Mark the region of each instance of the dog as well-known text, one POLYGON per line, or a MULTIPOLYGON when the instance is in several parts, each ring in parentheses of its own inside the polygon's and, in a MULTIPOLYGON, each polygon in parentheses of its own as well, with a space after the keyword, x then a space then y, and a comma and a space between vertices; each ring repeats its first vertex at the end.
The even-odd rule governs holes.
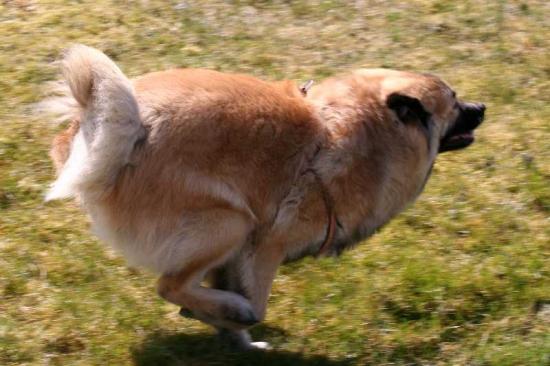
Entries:
POLYGON ((131 80, 127 78, 111 59, 97 50, 80 44, 68 49, 61 63, 68 92, 54 101, 70 122, 68 129, 55 137, 50 154, 58 174, 45 199, 75 198, 90 216, 94 233, 119 251, 132 264, 148 268, 159 274, 158 293, 162 298, 181 307, 181 313, 214 326, 228 343, 240 348, 267 348, 266 342, 252 342, 246 329, 263 320, 271 287, 279 265, 308 256, 333 256, 363 241, 417 198, 429 179, 437 154, 467 147, 475 140, 473 132, 484 119, 485 105, 461 101, 447 84, 434 75, 382 69, 361 69, 302 88, 292 81, 266 82, 253 77, 199 69, 175 69, 147 74, 131 80))

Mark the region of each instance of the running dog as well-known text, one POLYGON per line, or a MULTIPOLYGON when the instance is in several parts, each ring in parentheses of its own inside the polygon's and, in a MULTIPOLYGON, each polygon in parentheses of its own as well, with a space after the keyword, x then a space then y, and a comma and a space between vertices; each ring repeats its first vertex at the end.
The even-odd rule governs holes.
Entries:
POLYGON ((160 275, 157 292, 168 301, 182 307, 181 313, 215 326, 228 341, 241 348, 266 347, 265 343, 251 341, 246 329, 264 319, 271 285, 280 264, 307 256, 336 255, 367 238, 417 198, 427 182, 438 153, 465 148, 474 141, 473 131, 484 120, 484 104, 462 102, 445 82, 432 75, 381 69, 362 69, 323 81, 308 90, 290 81, 268 82, 249 76, 198 69, 178 69, 154 72, 130 80, 103 52, 78 44, 67 51, 61 64, 68 91, 55 105, 63 105, 70 126, 56 137, 50 153, 59 175, 47 194, 47 200, 75 197, 90 216, 96 236, 115 247, 130 263, 151 269, 160 275))

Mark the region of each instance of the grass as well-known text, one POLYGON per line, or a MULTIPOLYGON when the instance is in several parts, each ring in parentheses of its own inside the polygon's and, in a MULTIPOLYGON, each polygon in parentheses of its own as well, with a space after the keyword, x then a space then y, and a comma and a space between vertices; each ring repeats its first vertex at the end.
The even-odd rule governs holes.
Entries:
POLYGON ((0 365, 231 365, 369 365, 547 365, 550 361, 550 56, 549 6, 545 1, 358 1, 352 3, 333 1, 145 1, 133 2, 84 0, 76 2, 19 0, 0 2, 0 365), (238 354, 219 348, 207 326, 177 316, 177 308, 156 298, 153 275, 130 268, 89 233, 86 219, 72 202, 44 204, 42 198, 54 172, 46 154, 53 135, 61 128, 31 113, 30 105, 41 99, 44 82, 58 78, 54 62, 63 48, 75 41, 98 47, 113 57, 130 76, 170 67, 201 67, 249 73, 265 78, 318 79, 358 67, 388 67, 436 73, 450 82, 461 96, 488 104, 486 122, 479 130, 477 143, 463 152, 441 155, 430 182, 418 202, 362 246, 338 259, 307 260, 282 268, 276 281, 265 324, 252 330, 255 337, 271 342, 277 350, 267 353, 238 354))

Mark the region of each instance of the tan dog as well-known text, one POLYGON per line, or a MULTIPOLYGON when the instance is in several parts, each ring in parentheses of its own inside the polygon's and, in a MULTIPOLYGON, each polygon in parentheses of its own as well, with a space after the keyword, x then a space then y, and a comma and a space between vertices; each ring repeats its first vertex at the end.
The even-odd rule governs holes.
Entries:
POLYGON ((417 197, 427 181, 438 152, 467 147, 473 140, 473 130, 483 121, 484 105, 459 102, 450 88, 435 76, 380 69, 361 70, 322 82, 304 95, 293 82, 266 82, 247 76, 188 69, 151 73, 130 81, 107 56, 92 48, 75 45, 63 59, 63 71, 72 95, 63 100, 72 122, 68 130, 55 138, 51 155, 59 173, 46 199, 76 197, 91 217, 96 234, 119 250, 132 263, 150 268, 161 275, 157 289, 163 298, 182 307, 182 313, 213 325, 232 342, 241 347, 265 346, 264 342, 251 343, 246 328, 264 319, 270 288, 278 267, 284 262, 310 255, 335 255, 372 234, 417 197), (201 284, 206 277, 212 282, 209 288, 201 284))

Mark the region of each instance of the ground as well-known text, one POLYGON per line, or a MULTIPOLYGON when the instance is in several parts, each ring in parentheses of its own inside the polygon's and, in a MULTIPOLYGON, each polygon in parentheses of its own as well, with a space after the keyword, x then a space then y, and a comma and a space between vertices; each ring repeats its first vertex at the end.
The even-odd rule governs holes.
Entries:
POLYGON ((0 8, 0 365, 10 365, 336 365, 547 365, 550 361, 550 9, 548 1, 325 1, 77 1, 3 0, 0 8), (359 67, 386 67, 434 73, 444 78, 466 99, 485 102, 488 109, 476 143, 464 151, 441 155, 423 195, 416 203, 369 240, 339 259, 307 260, 282 268, 274 285, 266 322, 251 331, 256 339, 270 341, 276 350, 266 353, 236 354, 218 347, 211 330, 200 323, 179 317, 177 308, 160 300, 154 291, 155 277, 149 273, 127 267, 122 259, 98 242, 89 232, 87 220, 73 202, 43 203, 44 193, 54 174, 47 154, 52 136, 63 127, 33 111, 32 105, 44 96, 44 84, 59 77, 56 61, 65 47, 76 41, 103 49, 130 76, 171 67, 201 67, 249 73, 268 79, 316 80, 359 67))

